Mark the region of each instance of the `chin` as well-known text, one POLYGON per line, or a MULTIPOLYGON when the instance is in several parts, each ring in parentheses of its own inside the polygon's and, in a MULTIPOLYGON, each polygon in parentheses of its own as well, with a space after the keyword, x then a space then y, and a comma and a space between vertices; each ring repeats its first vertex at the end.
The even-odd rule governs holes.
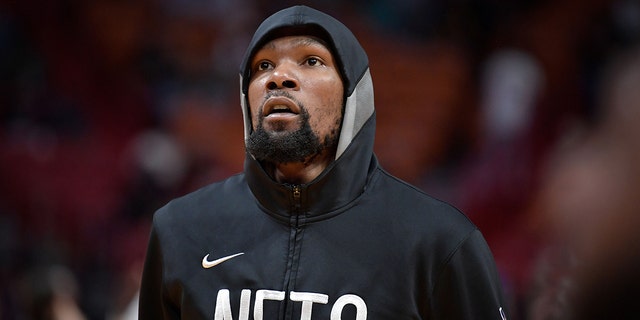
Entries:
POLYGON ((269 133, 270 134, 279 135, 291 133, 301 129, 299 124, 293 124, 281 122, 276 122, 264 126, 265 131, 269 133))

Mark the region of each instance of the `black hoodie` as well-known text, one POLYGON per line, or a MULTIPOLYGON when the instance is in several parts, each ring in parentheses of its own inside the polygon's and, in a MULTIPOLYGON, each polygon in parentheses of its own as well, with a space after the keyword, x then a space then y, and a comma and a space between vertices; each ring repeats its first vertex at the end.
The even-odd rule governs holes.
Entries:
POLYGON ((172 201, 155 214, 146 259, 140 296, 140 319, 224 319, 383 320, 418 319, 504 319, 502 291, 491 252, 477 228, 458 210, 391 176, 380 167, 373 152, 375 121, 372 83, 366 54, 351 32, 342 23, 323 13, 301 5, 277 12, 263 22, 254 35, 241 66, 241 98, 245 121, 245 139, 252 133, 246 98, 252 56, 265 42, 286 35, 312 35, 324 40, 337 60, 345 88, 345 109, 336 159, 311 183, 300 185, 282 184, 274 181, 251 155, 247 154, 244 172, 172 201))

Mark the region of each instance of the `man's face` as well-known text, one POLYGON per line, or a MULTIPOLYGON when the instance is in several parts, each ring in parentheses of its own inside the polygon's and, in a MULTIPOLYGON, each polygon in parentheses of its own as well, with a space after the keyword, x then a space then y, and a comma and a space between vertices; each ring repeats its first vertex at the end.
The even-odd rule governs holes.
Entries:
POLYGON ((251 65, 251 76, 248 89, 248 101, 251 114, 253 130, 247 144, 248 150, 258 159, 276 163, 299 162, 306 161, 324 151, 336 149, 342 117, 343 95, 343 85, 336 64, 330 51, 316 38, 305 36, 290 36, 273 40, 264 45, 253 57, 251 65))

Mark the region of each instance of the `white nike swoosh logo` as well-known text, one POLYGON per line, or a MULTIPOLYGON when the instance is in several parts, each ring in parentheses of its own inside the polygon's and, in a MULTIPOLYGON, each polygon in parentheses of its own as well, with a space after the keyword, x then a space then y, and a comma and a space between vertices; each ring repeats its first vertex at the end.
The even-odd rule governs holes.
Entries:
POLYGON ((206 269, 213 267, 233 258, 245 254, 243 253, 239 253, 235 254, 224 257, 211 261, 208 260, 209 254, 206 255, 202 260, 202 267, 206 269))

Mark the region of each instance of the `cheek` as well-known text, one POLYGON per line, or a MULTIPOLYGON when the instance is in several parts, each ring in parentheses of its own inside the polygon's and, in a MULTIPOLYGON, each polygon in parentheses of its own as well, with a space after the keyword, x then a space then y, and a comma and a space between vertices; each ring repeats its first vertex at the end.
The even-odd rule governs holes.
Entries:
MULTIPOLYGON (((324 96, 326 97, 325 101, 327 117, 330 119, 340 119, 342 116, 342 112, 344 101, 343 93, 343 89, 341 85, 331 85, 329 92, 324 96)), ((332 126, 336 121, 330 121, 332 126)))
POLYGON ((262 97, 255 83, 250 83, 247 94, 247 101, 249 110, 251 115, 252 123, 253 128, 255 129, 258 122, 259 116, 260 106, 262 102, 262 97))
POLYGON ((323 99, 319 105, 323 105, 317 112, 317 116, 314 120, 318 132, 317 133, 323 136, 329 134, 336 133, 341 123, 342 117, 342 108, 343 104, 342 89, 339 87, 329 94, 323 95, 323 99))
POLYGON ((334 81, 331 82, 330 90, 327 96, 330 97, 330 103, 336 106, 335 112, 341 113, 344 102, 344 90, 341 79, 336 76, 334 81))

